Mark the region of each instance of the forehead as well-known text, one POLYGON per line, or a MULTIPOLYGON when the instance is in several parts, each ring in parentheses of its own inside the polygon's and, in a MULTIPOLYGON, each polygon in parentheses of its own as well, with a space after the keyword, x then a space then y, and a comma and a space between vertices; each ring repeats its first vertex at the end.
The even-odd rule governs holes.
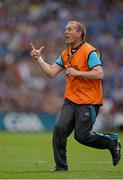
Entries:
POLYGON ((78 26, 77 27, 77 22, 73 21, 72 21, 68 22, 68 24, 66 26, 66 28, 77 28, 78 26))

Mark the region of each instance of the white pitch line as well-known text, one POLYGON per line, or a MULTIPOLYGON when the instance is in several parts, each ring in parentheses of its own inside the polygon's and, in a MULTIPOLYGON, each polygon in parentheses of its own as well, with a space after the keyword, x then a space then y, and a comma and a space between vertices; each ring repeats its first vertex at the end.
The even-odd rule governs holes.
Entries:
MULTIPOLYGON (((0 163, 47 163, 47 161, 39 160, 0 160, 0 163)), ((77 164, 89 164, 87 163, 92 164, 110 164, 113 162, 111 161, 87 161, 89 162, 81 161, 75 161, 72 163, 77 164)), ((120 160, 119 164, 123 164, 122 160, 121 162, 120 160)))

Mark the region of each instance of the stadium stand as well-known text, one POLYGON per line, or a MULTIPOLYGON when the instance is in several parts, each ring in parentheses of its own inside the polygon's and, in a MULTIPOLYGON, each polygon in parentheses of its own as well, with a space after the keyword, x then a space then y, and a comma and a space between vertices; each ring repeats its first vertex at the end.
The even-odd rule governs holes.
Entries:
POLYGON ((20 111, 34 111, 36 112, 41 111, 53 113, 57 112, 63 100, 64 87, 65 83, 64 74, 61 74, 51 80, 41 75, 39 67, 31 60, 29 43, 33 41, 38 49, 42 44, 45 48, 43 54, 47 62, 52 63, 59 57, 60 53, 65 47, 64 38, 64 29, 67 21, 74 19, 82 22, 86 25, 87 31, 87 41, 91 42, 95 46, 102 50, 103 55, 102 59, 105 76, 103 83, 105 101, 112 103, 110 111, 113 112, 123 111, 123 0, 112 0, 108 1, 104 0, 75 0, 63 0, 59 1, 55 0, 20 0, 22 1, 14 0, 4 0, 0 2, 0 111, 9 111, 13 110, 20 111))

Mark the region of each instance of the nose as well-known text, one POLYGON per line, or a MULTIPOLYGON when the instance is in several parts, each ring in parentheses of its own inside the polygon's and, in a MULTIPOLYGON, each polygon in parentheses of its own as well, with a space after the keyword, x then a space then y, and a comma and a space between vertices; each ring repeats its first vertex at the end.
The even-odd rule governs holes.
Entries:
POLYGON ((65 29, 65 34, 69 33, 68 32, 68 29, 65 29))

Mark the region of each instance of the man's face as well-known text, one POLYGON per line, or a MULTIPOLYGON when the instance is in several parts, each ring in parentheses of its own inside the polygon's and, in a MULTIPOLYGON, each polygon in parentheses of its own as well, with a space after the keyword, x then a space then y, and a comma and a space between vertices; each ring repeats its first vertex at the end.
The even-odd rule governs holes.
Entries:
POLYGON ((78 31, 77 23, 73 21, 72 21, 68 23, 65 29, 65 42, 69 45, 73 45, 77 43, 79 39, 80 41, 81 38, 81 33, 82 32, 78 31))

